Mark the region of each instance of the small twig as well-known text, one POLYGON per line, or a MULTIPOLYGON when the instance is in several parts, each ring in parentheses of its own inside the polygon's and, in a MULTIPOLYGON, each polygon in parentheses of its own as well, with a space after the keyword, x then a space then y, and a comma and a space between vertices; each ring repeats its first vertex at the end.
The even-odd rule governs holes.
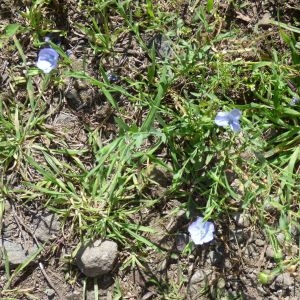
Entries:
POLYGON ((44 276, 50 287, 54 290, 57 295, 58 295, 59 299, 63 300, 63 298, 61 294, 52 282, 48 275, 47 274, 42 263, 40 261, 39 266, 44 276))
POLYGON ((264 256, 266 252, 266 250, 268 246, 269 245, 265 244, 263 249, 261 253, 258 261, 256 265, 258 268, 258 273, 260 272, 262 264, 263 264, 264 256))
MULTIPOLYGON (((18 226, 20 226, 20 225, 24 228, 27 233, 31 235, 35 242, 38 247, 40 247, 40 243, 39 242, 32 231, 30 227, 25 224, 19 217, 16 212, 14 205, 12 205, 12 207, 14 215, 15 220, 18 226)), ((25 241, 25 238, 24 239, 25 241)))
POLYGON ((24 235, 23 231, 24 231, 23 229, 24 227, 21 220, 20 219, 17 215, 14 205, 11 206, 13 211, 13 216, 18 227, 22 238, 24 243, 24 248, 26 252, 29 250, 29 247, 25 236, 24 235))

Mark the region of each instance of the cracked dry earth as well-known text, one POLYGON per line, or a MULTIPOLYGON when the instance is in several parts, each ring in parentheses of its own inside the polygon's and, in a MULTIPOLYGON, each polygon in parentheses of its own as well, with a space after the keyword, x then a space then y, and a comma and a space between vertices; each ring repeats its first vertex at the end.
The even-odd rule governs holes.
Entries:
MULTIPOLYGON (((216 222, 215 240, 211 243, 194 249, 193 253, 183 253, 183 249, 188 241, 187 228, 190 221, 185 216, 185 212, 177 209, 181 204, 176 200, 166 199, 154 210, 145 209, 140 216, 134 216, 135 222, 155 228, 158 233, 145 236, 162 247, 163 252, 151 251, 143 267, 137 266, 133 269, 125 269, 119 268, 128 256, 128 249, 119 249, 118 257, 112 270, 96 279, 88 278, 85 283, 85 278, 71 258, 79 242, 71 233, 72 225, 68 223, 62 224, 58 217, 51 212, 44 210, 37 204, 26 207, 22 205, 22 197, 6 198, 1 236, 2 261, 0 271, 0 291, 5 289, 7 282, 5 261, 9 261, 10 270, 14 271, 19 264, 29 261, 28 266, 10 282, 15 293, 0 294, 3 299, 9 299, 11 294, 17 299, 66 300, 95 299, 95 288, 99 299, 118 299, 115 291, 119 285, 124 299, 273 299, 297 300, 300 296, 300 281, 299 268, 292 264, 288 265, 284 272, 273 276, 267 284, 261 284, 258 280, 259 272, 274 270, 278 257, 271 244, 265 236, 255 225, 251 210, 244 215, 236 213, 216 222), (167 298, 163 295, 172 290, 172 295, 167 298)), ((56 147, 66 143, 70 149, 79 149, 86 144, 88 137, 85 126, 104 129, 103 139, 108 140, 116 135, 116 127, 111 117, 116 113, 105 99, 83 81, 67 81, 61 90, 51 87, 44 96, 49 115, 44 126, 60 137, 55 142, 45 136, 40 138, 43 145, 56 147), (90 95, 97 100, 91 102, 90 95)), ((92 77, 98 70, 99 63, 107 71, 111 70, 121 77, 127 77, 134 81, 146 72, 149 61, 131 34, 125 34, 119 37, 114 57, 106 55, 94 57, 86 38, 73 24, 78 20, 87 24, 87 16, 77 8, 77 1, 66 1, 69 8, 64 11, 69 33, 62 45, 66 50, 72 49, 76 65, 72 66, 75 71, 83 69, 79 57, 87 57, 88 72, 92 77)), ((6 88, 1 91, 1 99, 17 99, 21 104, 26 100, 24 83, 10 79, 23 77, 23 68, 17 51, 5 46, 0 56, 1 84, 6 88)), ((231 15, 233 23, 237 18, 248 31, 266 14, 275 15, 274 1, 253 1, 253 9, 249 11, 242 10, 236 15, 231 15)), ((15 6, 11 6, 11 1, 0 1, 2 24, 19 23, 26 24, 17 11, 24 11, 26 5, 21 1, 14 1, 15 6)), ((299 230, 293 227, 290 241, 279 233, 276 237, 284 249, 281 259, 288 262, 291 258, 299 256, 299 230)), ((118 99, 119 106, 124 108, 123 117, 129 122, 141 123, 143 111, 134 107, 121 94, 118 99)), ((152 174, 152 179, 158 184, 152 189, 162 197, 170 182, 170 178, 156 169, 156 174, 152 174)), ((28 59, 28 64, 33 67, 37 50, 30 43, 31 37, 19 37, 28 59)), ((20 183, 18 174, 7 174, 7 184, 17 187, 20 183)), ((256 28, 272 34, 271 29, 261 22, 256 28)), ((120 20, 111 18, 112 26, 117 28, 120 20)), ((51 19, 55 18, 50 10, 44 13, 51 19)), ((37 176, 34 172, 28 175, 33 182, 37 176)), ((286 6, 293 7, 294 1, 286 1, 286 6)), ((229 14, 230 10, 224 2, 224 11, 229 14)), ((161 50, 159 56, 167 55, 168 51, 161 50)), ((292 12, 292 8, 287 8, 287 12, 292 12)), ((37 155, 37 161, 43 159, 37 155)), ((87 166, 89 158, 87 153, 87 166)))

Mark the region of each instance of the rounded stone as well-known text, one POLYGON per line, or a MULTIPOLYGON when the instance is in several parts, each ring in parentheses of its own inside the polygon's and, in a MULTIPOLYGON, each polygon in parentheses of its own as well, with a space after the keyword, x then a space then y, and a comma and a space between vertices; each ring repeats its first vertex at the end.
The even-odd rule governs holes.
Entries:
POLYGON ((118 253, 117 245, 115 242, 108 240, 102 241, 104 240, 96 240, 96 241, 85 244, 81 246, 76 256, 76 263, 78 267, 81 271, 83 273, 88 277, 95 277, 107 274, 113 269, 118 253))
POLYGON ((208 261, 214 266, 220 266, 222 263, 224 259, 223 253, 219 251, 213 251, 213 250, 208 253, 208 261))
POLYGON ((53 298, 55 295, 55 291, 53 289, 47 288, 44 292, 46 295, 47 296, 50 298, 53 298))
POLYGON ((266 249, 266 253, 265 251, 266 257, 270 258, 274 258, 275 256, 275 252, 272 246, 270 245, 268 245, 266 249))
POLYGON ((265 245, 265 241, 261 239, 257 239, 256 241, 255 239, 255 244, 260 247, 264 246, 265 245))
POLYGON ((294 281, 293 279, 288 272, 280 274, 279 274, 275 280, 277 287, 281 287, 285 288, 292 287, 294 283, 294 281))
POLYGON ((206 273, 202 270, 196 270, 194 274, 191 276, 188 289, 191 296, 191 299, 197 299, 194 297, 197 297, 200 291, 207 288, 208 286, 208 279, 206 273))
POLYGON ((191 285, 192 284, 195 284, 201 282, 206 281, 207 277, 204 271, 200 270, 197 270, 192 276, 190 280, 191 285))
POLYGON ((276 237, 280 245, 283 245, 285 241, 286 237, 284 233, 281 232, 277 234, 276 237))
POLYGON ((218 289, 224 289, 226 285, 226 280, 225 282, 224 278, 219 278, 217 284, 218 289))
MULTIPOLYGON (((3 264, 5 259, 4 252, 4 248, 10 265, 12 266, 16 266, 23 263, 32 255, 37 251, 37 247, 34 245, 26 251, 21 244, 17 243, 13 241, 6 240, 0 241, 0 268, 2 264, 3 261, 3 264)), ((33 263, 34 261, 30 262, 33 263)))
POLYGON ((60 224, 57 215, 53 214, 49 212, 46 212, 39 214, 33 218, 32 222, 33 224, 35 237, 42 242, 47 242, 56 238, 59 233, 60 228, 60 224))
POLYGON ((237 226, 246 228, 250 226, 251 222, 250 224, 250 218, 248 214, 245 214, 239 213, 235 215, 234 214, 233 218, 237 225, 237 226))

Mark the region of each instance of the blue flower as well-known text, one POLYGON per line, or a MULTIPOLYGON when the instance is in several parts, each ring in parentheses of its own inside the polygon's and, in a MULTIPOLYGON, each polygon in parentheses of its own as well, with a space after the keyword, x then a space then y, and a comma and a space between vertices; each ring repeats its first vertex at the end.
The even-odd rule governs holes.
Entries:
POLYGON ((214 224, 212 223, 207 221, 203 221, 203 217, 198 217, 197 220, 189 225, 188 230, 191 236, 191 240, 197 245, 201 245, 208 242, 212 241, 214 237, 213 238, 214 229, 215 231, 214 224))
POLYGON ((215 119, 215 123, 219 126, 220 126, 224 127, 229 125, 231 129, 235 132, 239 132, 241 128, 239 121, 240 118, 242 114, 240 110, 236 109, 234 109, 229 112, 219 112, 216 117, 215 119))
POLYGON ((47 74, 57 66, 59 55, 54 49, 50 48, 44 48, 42 49, 41 49, 38 55, 38 60, 36 64, 38 68, 42 70, 43 72, 47 74))
POLYGON ((292 106, 294 106, 300 102, 300 98, 294 96, 291 101, 290 104, 292 106))

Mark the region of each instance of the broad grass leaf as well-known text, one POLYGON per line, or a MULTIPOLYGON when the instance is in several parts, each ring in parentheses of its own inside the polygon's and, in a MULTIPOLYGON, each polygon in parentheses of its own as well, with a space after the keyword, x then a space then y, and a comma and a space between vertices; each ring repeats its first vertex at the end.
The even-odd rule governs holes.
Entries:
POLYGON ((10 37, 16 34, 21 26, 20 24, 10 24, 6 26, 5 29, 5 33, 7 37, 10 37))

